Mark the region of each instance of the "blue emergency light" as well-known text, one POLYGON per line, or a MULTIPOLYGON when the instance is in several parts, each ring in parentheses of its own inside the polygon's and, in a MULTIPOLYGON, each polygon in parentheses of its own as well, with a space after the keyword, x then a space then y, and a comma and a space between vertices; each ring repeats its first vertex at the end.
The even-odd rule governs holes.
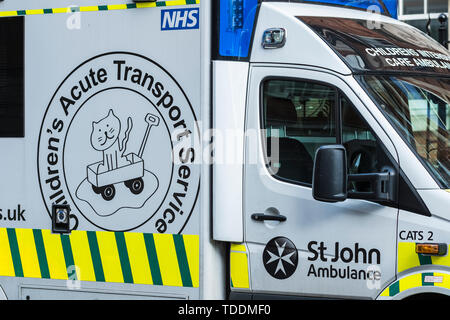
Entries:
POLYGON ((219 55, 226 57, 231 57, 244 58, 248 57, 254 22, 258 0, 221 0, 220 2, 219 49, 219 55))

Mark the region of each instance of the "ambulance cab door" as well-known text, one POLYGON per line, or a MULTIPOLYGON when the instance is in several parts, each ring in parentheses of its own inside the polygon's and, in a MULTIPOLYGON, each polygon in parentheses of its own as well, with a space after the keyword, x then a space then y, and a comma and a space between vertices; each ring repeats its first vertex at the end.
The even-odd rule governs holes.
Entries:
MULTIPOLYGON (((247 104, 244 179, 244 210, 245 240, 248 252, 250 289, 255 298, 273 295, 327 297, 347 297, 374 298, 395 276, 397 206, 395 202, 384 203, 373 201, 351 199, 333 203, 316 201, 312 195, 312 177, 315 152, 321 145, 342 144, 346 148, 349 173, 374 173, 388 167, 398 174, 398 162, 395 149, 384 131, 351 88, 339 77, 330 73, 302 69, 260 66, 252 65, 250 73, 249 94, 247 104)), ((361 191, 368 186, 360 184, 351 186, 361 191)))

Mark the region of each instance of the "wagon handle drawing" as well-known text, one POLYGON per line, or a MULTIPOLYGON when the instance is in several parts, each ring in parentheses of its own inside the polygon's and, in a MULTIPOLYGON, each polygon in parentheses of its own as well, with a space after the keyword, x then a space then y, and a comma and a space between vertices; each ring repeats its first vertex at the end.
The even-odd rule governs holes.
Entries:
POLYGON ((142 178, 144 175, 144 161, 142 158, 152 126, 159 126, 160 120, 158 116, 148 113, 145 117, 145 121, 147 125, 146 129, 138 154, 130 153, 125 156, 129 163, 129 164, 104 172, 99 173, 98 168, 102 161, 91 164, 87 168, 87 180, 91 183, 93 191, 97 194, 100 194, 104 200, 109 201, 115 197, 116 191, 114 185, 123 182, 126 187, 135 195, 140 194, 144 188, 144 181, 142 178))
POLYGON ((141 158, 143 154, 148 138, 150 131, 152 126, 158 126, 160 121, 159 117, 156 116, 149 113, 148 113, 145 118, 147 125, 146 131, 142 142, 141 145, 138 155, 141 158))

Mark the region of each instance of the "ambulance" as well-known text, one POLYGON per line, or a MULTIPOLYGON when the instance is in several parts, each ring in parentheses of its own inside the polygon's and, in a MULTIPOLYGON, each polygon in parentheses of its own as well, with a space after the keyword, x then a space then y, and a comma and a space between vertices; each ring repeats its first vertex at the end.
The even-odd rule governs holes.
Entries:
POLYGON ((450 52, 420 30, 396 20, 396 7, 389 1, 362 1, 176 0, 143 2, 135 0, 42 0, 0 1, 0 297, 4 299, 357 299, 404 299, 449 297, 450 291, 450 52))

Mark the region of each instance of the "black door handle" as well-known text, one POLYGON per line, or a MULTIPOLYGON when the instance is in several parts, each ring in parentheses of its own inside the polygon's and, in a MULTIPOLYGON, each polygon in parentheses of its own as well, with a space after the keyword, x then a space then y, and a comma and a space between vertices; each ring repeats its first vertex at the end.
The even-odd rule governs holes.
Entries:
POLYGON ((286 216, 280 215, 268 215, 260 213, 255 213, 251 215, 251 218, 256 221, 263 221, 267 220, 272 221, 278 221, 283 222, 287 220, 286 216))

